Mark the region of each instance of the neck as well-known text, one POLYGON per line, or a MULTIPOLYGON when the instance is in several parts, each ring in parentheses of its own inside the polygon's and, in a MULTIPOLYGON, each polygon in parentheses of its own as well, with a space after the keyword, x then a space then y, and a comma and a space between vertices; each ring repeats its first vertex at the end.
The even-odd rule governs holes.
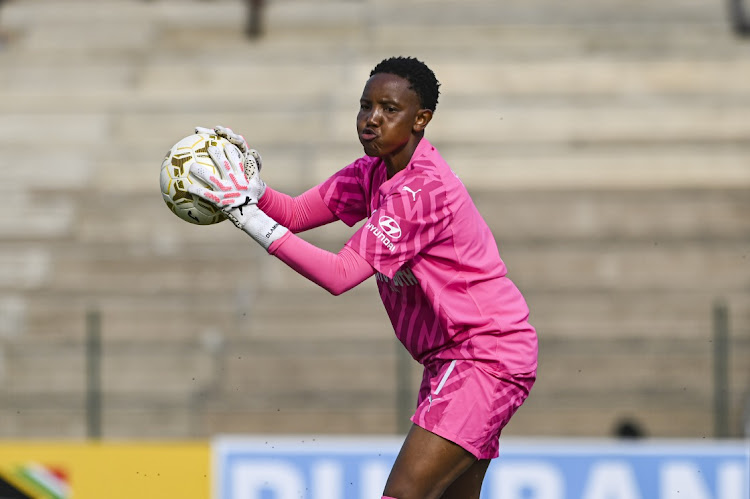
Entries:
POLYGON ((385 156, 382 158, 386 167, 387 173, 387 178, 390 179, 400 171, 406 168, 411 160, 411 159, 423 136, 423 134, 418 134, 413 136, 396 154, 385 156))

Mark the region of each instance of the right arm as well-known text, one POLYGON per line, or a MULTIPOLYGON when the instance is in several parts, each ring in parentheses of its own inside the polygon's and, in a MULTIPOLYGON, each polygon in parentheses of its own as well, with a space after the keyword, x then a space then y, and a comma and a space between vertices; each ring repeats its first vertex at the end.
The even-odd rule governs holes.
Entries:
POLYGON ((269 216, 294 233, 302 232, 338 220, 337 216, 333 214, 320 195, 319 187, 314 187, 295 198, 266 187, 264 194, 259 198, 258 207, 269 216))

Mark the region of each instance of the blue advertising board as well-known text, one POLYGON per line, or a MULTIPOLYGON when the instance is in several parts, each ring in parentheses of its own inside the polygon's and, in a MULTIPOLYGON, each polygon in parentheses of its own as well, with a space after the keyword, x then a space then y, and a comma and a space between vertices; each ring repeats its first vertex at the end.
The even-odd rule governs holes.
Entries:
MULTIPOLYGON (((588 440, 528 440, 504 439, 501 446, 501 457, 492 462, 485 478, 481 499, 750 499, 750 443, 737 441, 725 442, 646 440, 642 441, 588 440)), ((227 437, 216 438, 213 443, 214 499, 379 499, 392 464, 401 445, 401 438, 335 437, 227 437)))

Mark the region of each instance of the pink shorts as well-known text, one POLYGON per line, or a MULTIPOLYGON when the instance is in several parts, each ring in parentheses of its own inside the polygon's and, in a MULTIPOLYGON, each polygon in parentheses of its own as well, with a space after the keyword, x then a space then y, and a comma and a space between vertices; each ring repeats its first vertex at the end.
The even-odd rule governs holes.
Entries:
POLYGON ((499 438, 502 430, 516 411, 526 399, 535 380, 535 372, 523 374, 506 374, 493 372, 480 363, 466 360, 437 361, 425 366, 422 383, 420 388, 416 412, 411 419, 413 423, 461 446, 479 459, 491 459, 499 456, 499 438))

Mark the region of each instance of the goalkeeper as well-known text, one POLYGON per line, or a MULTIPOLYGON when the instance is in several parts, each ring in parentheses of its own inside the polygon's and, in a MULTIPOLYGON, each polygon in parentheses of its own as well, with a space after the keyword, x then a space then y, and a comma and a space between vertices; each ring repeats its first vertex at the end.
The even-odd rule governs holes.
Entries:
POLYGON ((267 187, 259 177, 260 156, 248 147, 243 137, 226 128, 196 130, 224 136, 242 151, 241 157, 234 148, 210 148, 209 153, 225 177, 218 179, 196 164, 190 170, 213 189, 193 185, 189 191, 223 208, 229 218, 267 251, 309 279, 337 296, 376 274, 379 292, 398 339, 425 369, 412 424, 388 478, 382 497, 402 499, 423 498, 478 498, 490 459, 497 457, 500 432, 527 397, 536 377, 537 339, 524 298, 508 277, 492 234, 462 183, 423 134, 436 109, 440 86, 433 72, 421 61, 408 57, 393 57, 376 64, 363 88, 356 127, 365 155, 298 197, 291 197, 267 187), (367 219, 337 254, 322 250, 293 234, 339 220, 350 226, 367 219), (241 171, 252 173, 247 182, 237 180, 241 171))

